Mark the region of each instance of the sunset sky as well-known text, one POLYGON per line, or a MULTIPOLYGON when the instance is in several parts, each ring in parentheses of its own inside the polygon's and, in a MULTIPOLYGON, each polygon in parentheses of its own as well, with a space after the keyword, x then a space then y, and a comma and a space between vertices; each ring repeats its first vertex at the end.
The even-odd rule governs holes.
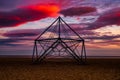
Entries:
POLYGON ((0 55, 32 55, 33 43, 37 36, 47 27, 59 16, 60 16, 78 33, 85 39, 86 43, 87 55, 92 56, 120 56, 120 0, 0 0, 0 55))

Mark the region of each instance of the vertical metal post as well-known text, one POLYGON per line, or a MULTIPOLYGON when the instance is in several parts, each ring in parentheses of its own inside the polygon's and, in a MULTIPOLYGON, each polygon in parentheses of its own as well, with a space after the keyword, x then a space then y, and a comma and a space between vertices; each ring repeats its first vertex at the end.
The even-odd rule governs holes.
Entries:
POLYGON ((34 42, 33 53, 32 58, 32 62, 34 62, 35 50, 36 46, 35 45, 35 40, 34 42))
POLYGON ((85 62, 87 62, 86 52, 85 43, 86 42, 83 43, 84 47, 84 52, 85 62))
POLYGON ((61 35, 60 26, 60 17, 58 18, 59 28, 59 37, 58 37, 60 40, 60 33, 61 35))

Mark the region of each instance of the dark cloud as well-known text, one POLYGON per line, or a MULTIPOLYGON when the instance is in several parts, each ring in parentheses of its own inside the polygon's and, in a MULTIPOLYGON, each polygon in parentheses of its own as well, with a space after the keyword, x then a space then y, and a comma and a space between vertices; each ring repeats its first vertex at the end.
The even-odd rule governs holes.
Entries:
MULTIPOLYGON (((7 10, 15 9, 22 6, 26 6, 38 4, 43 3, 49 3, 49 1, 45 0, 0 0, 0 10, 2 10, 9 11, 7 10)), ((52 4, 52 1, 51 2, 52 4)))
POLYGON ((18 40, 9 38, 7 39, 0 39, 0 45, 3 46, 18 46, 18 44, 12 44, 19 41, 20 40, 18 40))
POLYGON ((88 27, 85 29, 96 29, 110 25, 120 25, 120 8, 114 8, 114 9, 107 11, 101 15, 98 19, 98 20, 93 23, 88 27))
POLYGON ((56 16, 59 10, 59 7, 57 5, 53 4, 46 4, 48 5, 44 4, 40 4, 40 5, 31 6, 19 8, 11 11, 4 12, 0 12, 0 27, 8 27, 15 26, 31 21, 40 20, 40 19, 48 17, 56 16))
POLYGON ((25 29, 21 30, 15 30, 9 31, 1 35, 9 38, 4 39, 0 39, 0 45, 3 46, 1 45, 6 46, 21 46, 25 44, 18 44, 22 42, 24 43, 24 41, 33 41, 37 38, 38 34, 39 34, 43 31, 40 31, 43 29, 25 29))
POLYGON ((16 38, 11 37, 4 39, 0 39, 0 46, 21 46, 25 45, 24 40, 25 41, 34 41, 34 39, 30 37, 28 38, 16 38), (21 42, 24 43, 24 44, 20 44, 21 42))
POLYGON ((3 46, 22 46, 25 44, 18 44, 20 43, 24 43, 26 41, 30 42, 28 41, 34 41, 41 32, 43 32, 43 29, 24 29, 20 30, 15 30, 9 31, 1 35, 9 38, 4 39, 0 39, 0 45, 3 46))
POLYGON ((11 8, 16 6, 16 2, 19 0, 9 0, 11 1, 5 0, 0 0, 0 9, 4 9, 11 8))
POLYGON ((97 11, 96 10, 96 8, 94 7, 74 7, 66 9, 60 11, 60 13, 64 15, 65 16, 78 16, 89 13, 97 11))
POLYGON ((84 38, 86 39, 99 40, 112 40, 118 38, 120 38, 120 35, 115 35, 107 36, 109 35, 105 35, 101 36, 88 36, 84 38))
MULTIPOLYGON (((75 30, 78 34, 83 35, 98 35, 100 33, 96 32, 90 30, 86 30, 86 24, 69 24, 73 30, 75 30)), ((68 31, 69 31, 69 30, 68 29, 68 31)))
POLYGON ((38 34, 32 33, 9 33, 11 34, 7 33, 5 34, 3 35, 5 36, 9 36, 14 37, 18 37, 31 36, 36 36, 38 34))
POLYGON ((7 32, 3 34, 2 35, 6 37, 29 37, 36 36, 41 33, 43 29, 25 29, 21 30, 15 30, 7 32))

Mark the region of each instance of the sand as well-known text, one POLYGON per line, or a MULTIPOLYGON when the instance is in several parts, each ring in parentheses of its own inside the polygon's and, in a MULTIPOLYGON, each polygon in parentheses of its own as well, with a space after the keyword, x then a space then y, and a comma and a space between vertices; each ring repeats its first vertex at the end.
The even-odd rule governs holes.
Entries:
POLYGON ((44 61, 43 63, 37 64, 33 64, 31 63, 31 59, 23 58, 0 58, 0 80, 120 80, 120 59, 88 59, 86 65, 81 65, 77 64, 74 60, 66 61, 62 60, 56 61, 58 60, 48 61, 44 61))

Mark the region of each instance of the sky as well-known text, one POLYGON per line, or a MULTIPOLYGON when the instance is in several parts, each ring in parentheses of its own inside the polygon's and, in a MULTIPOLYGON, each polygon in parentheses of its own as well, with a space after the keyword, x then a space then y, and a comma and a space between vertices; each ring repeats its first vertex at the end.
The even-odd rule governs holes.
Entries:
POLYGON ((0 55, 32 55, 32 53, 34 41, 41 32, 46 28, 59 16, 61 16, 79 35, 85 39, 86 43, 87 55, 90 56, 120 56, 120 0, 0 0, 0 55))

